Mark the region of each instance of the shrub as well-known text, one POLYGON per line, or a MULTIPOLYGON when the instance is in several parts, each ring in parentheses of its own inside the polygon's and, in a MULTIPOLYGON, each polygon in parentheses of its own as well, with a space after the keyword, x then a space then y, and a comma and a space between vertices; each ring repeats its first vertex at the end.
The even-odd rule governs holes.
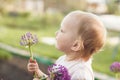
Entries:
MULTIPOLYGON (((5 17, 0 21, 1 25, 4 25, 11 28, 15 28, 28 29, 36 30, 41 29, 46 29, 58 27, 63 17, 63 15, 61 14, 46 14, 48 13, 41 15, 43 16, 31 17, 27 17, 29 18, 23 17, 11 17, 7 16, 5 17)), ((24 16, 26 16, 25 14, 24 16)))

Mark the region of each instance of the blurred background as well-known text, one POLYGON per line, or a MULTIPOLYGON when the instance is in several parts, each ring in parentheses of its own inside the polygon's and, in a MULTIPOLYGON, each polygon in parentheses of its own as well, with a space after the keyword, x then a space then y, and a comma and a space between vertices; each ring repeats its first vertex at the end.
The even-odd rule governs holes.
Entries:
MULTIPOLYGON (((19 43, 21 35, 25 34, 26 32, 30 32, 37 35, 39 39, 39 44, 35 45, 32 47, 34 54, 35 57, 39 63, 40 69, 42 69, 46 74, 47 70, 47 66, 53 63, 59 56, 63 55, 63 53, 58 51, 54 46, 55 42, 55 32, 59 29, 61 21, 64 17, 64 16, 70 12, 75 10, 79 10, 93 13, 99 16, 107 30, 107 38, 106 43, 102 50, 94 55, 93 59, 93 63, 92 66, 94 70, 94 72, 101 73, 108 76, 114 77, 114 75, 110 70, 109 68, 111 64, 115 61, 120 61, 120 53, 119 55, 120 49, 120 0, 0 0, 0 80, 32 80, 32 74, 27 72, 27 63, 29 58, 28 49, 20 45, 19 43)), ((97 77, 96 75, 96 80, 102 80, 98 78, 97 77)))

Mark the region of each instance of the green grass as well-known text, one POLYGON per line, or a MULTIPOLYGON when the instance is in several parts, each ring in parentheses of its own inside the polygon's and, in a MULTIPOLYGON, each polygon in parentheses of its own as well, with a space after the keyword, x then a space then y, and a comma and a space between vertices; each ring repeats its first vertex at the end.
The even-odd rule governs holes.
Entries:
MULTIPOLYGON (((93 62, 93 68, 94 70, 102 72, 108 74, 112 76, 114 76, 114 75, 110 70, 110 66, 114 61, 118 61, 119 63, 120 59, 120 56, 119 58, 120 54, 117 54, 115 58, 113 58, 112 54, 113 56, 113 51, 114 47, 109 46, 111 45, 106 45, 104 49, 102 50, 104 51, 101 51, 98 53, 94 55, 93 62)), ((120 52, 120 51, 119 50, 119 52, 120 52)))
POLYGON ((22 17, 18 16, 14 17, 10 16, 6 15, 8 16, 3 16, 1 17, 0 15, 0 25, 2 25, 12 28, 25 29, 29 30, 27 29, 31 30, 29 29, 33 30, 46 29, 54 28, 58 27, 63 17, 63 14, 61 14, 57 13, 53 15, 51 14, 46 14, 48 13, 45 14, 41 16, 31 17, 33 16, 26 17, 22 17))
POLYGON ((12 55, 10 54, 11 53, 2 49, 0 49, 0 59, 3 59, 8 60, 12 58, 12 55))
MULTIPOLYGON (((44 16, 32 17, 25 18, 23 17, 18 17, 20 16, 16 17, 4 16, 0 18, 0 32, 3 34, 0 34, 0 42, 2 42, 10 45, 14 47, 16 47, 27 50, 27 49, 22 46, 21 47, 19 43, 21 35, 25 34, 26 32, 30 32, 37 35, 39 39, 39 41, 42 37, 46 37, 50 36, 54 37, 55 35, 56 30, 58 30, 60 22, 62 18, 62 15, 60 14, 51 15, 47 14, 42 15, 44 16), (4 27, 1 27, 2 26, 4 27)), ((54 46, 47 45, 42 43, 42 42, 38 42, 40 43, 39 44, 34 46, 33 49, 33 51, 39 55, 44 56, 48 56, 52 58, 57 58, 61 55, 63 54, 57 50, 54 46)))
POLYGON ((47 30, 45 30, 41 31, 43 30, 37 31, 28 30, 14 29, 4 27, 0 27, 0 30, 2 34, 0 34, 0 42, 1 42, 5 43, 14 47, 16 47, 27 50, 25 47, 20 45, 19 43, 21 35, 22 35, 27 32, 29 31, 32 32, 32 33, 37 35, 39 39, 39 43, 38 44, 33 46, 33 52, 37 53, 39 55, 44 56, 48 56, 52 58, 56 58, 55 59, 59 57, 59 56, 63 54, 57 50, 53 45, 48 45, 41 42, 40 41, 41 38, 47 36, 55 36, 55 33, 56 29, 49 30, 51 29, 47 30))
MULTIPOLYGON (((36 45, 33 46, 32 50, 40 56, 47 56, 47 57, 56 59, 63 54, 63 53, 59 51, 53 46, 42 43, 41 40, 42 37, 54 37, 55 35, 56 30, 59 28, 58 21, 57 23, 53 20, 56 20, 53 18, 51 22, 50 19, 51 21, 51 16, 48 16, 43 18, 40 23, 39 25, 39 19, 34 19, 31 21, 20 18, 19 20, 19 18, 14 20, 12 17, 12 19, 10 18, 7 19, 5 18, 2 23, 2 19, 0 19, 0 25, 4 25, 7 27, 2 26, 4 27, 2 27, 0 26, 0 33, 1 31, 0 38, 0 42, 2 42, 6 44, 11 45, 11 46, 26 50, 29 50, 27 49, 19 44, 20 39, 21 35, 22 35, 27 32, 30 32, 37 35, 39 39, 40 42, 36 45), (10 25, 11 24, 15 24, 16 26, 12 25, 14 26, 10 25), (46 21, 46 19, 48 17, 50 18, 48 19, 46 21), (9 23, 9 27, 7 24, 9 23), (21 26, 23 27, 20 27, 21 26)), ((94 70, 108 74, 113 76, 114 75, 109 69, 109 68, 112 63, 112 62, 116 61, 120 61, 120 54, 117 54, 117 56, 114 60, 112 57, 112 55, 114 47, 110 45, 107 44, 103 49, 103 51, 101 51, 98 53, 94 55, 93 59, 93 63, 92 65, 94 70)), ((0 49, 0 56, 1 56, 0 58, 5 58, 6 60, 6 55, 8 59, 10 57, 9 52, 7 52, 3 50, 0 49)), ((108 37, 112 37, 120 35, 118 34, 120 33, 116 33, 110 32, 109 34, 108 32, 108 37)), ((120 53, 120 50, 119 51, 120 53)))
MULTIPOLYGON (((92 65, 94 70, 102 72, 113 76, 114 75, 111 71, 110 73, 109 67, 112 63, 112 62, 116 61, 120 61, 120 58, 118 57, 117 57, 114 59, 112 58, 113 48, 115 48, 109 45, 106 45, 103 49, 103 51, 101 51, 98 53, 94 55, 93 60, 93 65, 92 65)), ((0 42, 2 42, 10 45, 14 47, 16 47, 27 50, 27 49, 22 46, 20 46, 19 42, 21 35, 27 32, 28 30, 14 29, 4 27, 0 27, 0 30, 2 34, 0 34, 0 42)), ((33 46, 32 50, 40 56, 47 56, 47 57, 56 59, 63 54, 61 53, 63 52, 60 52, 53 46, 48 45, 41 42, 37 43, 39 44, 33 46)), ((31 32, 38 35, 39 39, 43 38, 41 37, 50 36, 54 36, 54 33, 57 29, 58 28, 50 30, 41 30, 39 31, 29 30, 31 32)), ((119 56, 120 56, 120 54, 116 55, 119 56)))

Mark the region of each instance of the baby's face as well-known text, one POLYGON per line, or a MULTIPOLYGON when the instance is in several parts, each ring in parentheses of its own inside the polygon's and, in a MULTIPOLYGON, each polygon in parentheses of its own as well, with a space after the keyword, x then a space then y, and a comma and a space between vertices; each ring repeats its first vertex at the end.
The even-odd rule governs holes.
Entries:
POLYGON ((76 27, 76 19, 74 17, 68 16, 64 18, 61 24, 61 25, 60 29, 56 32, 56 39, 57 43, 56 44, 56 48, 57 48, 62 51, 64 52, 68 52, 71 51, 71 48, 73 44, 77 37, 77 33, 78 27, 76 27))

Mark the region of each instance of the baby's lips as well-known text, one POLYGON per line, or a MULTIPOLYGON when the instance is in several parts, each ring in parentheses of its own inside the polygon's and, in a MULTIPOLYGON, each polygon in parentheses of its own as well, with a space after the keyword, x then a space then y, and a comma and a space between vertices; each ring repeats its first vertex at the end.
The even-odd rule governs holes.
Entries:
POLYGON ((36 60, 32 60, 30 57, 29 62, 34 63, 36 63, 36 60))

